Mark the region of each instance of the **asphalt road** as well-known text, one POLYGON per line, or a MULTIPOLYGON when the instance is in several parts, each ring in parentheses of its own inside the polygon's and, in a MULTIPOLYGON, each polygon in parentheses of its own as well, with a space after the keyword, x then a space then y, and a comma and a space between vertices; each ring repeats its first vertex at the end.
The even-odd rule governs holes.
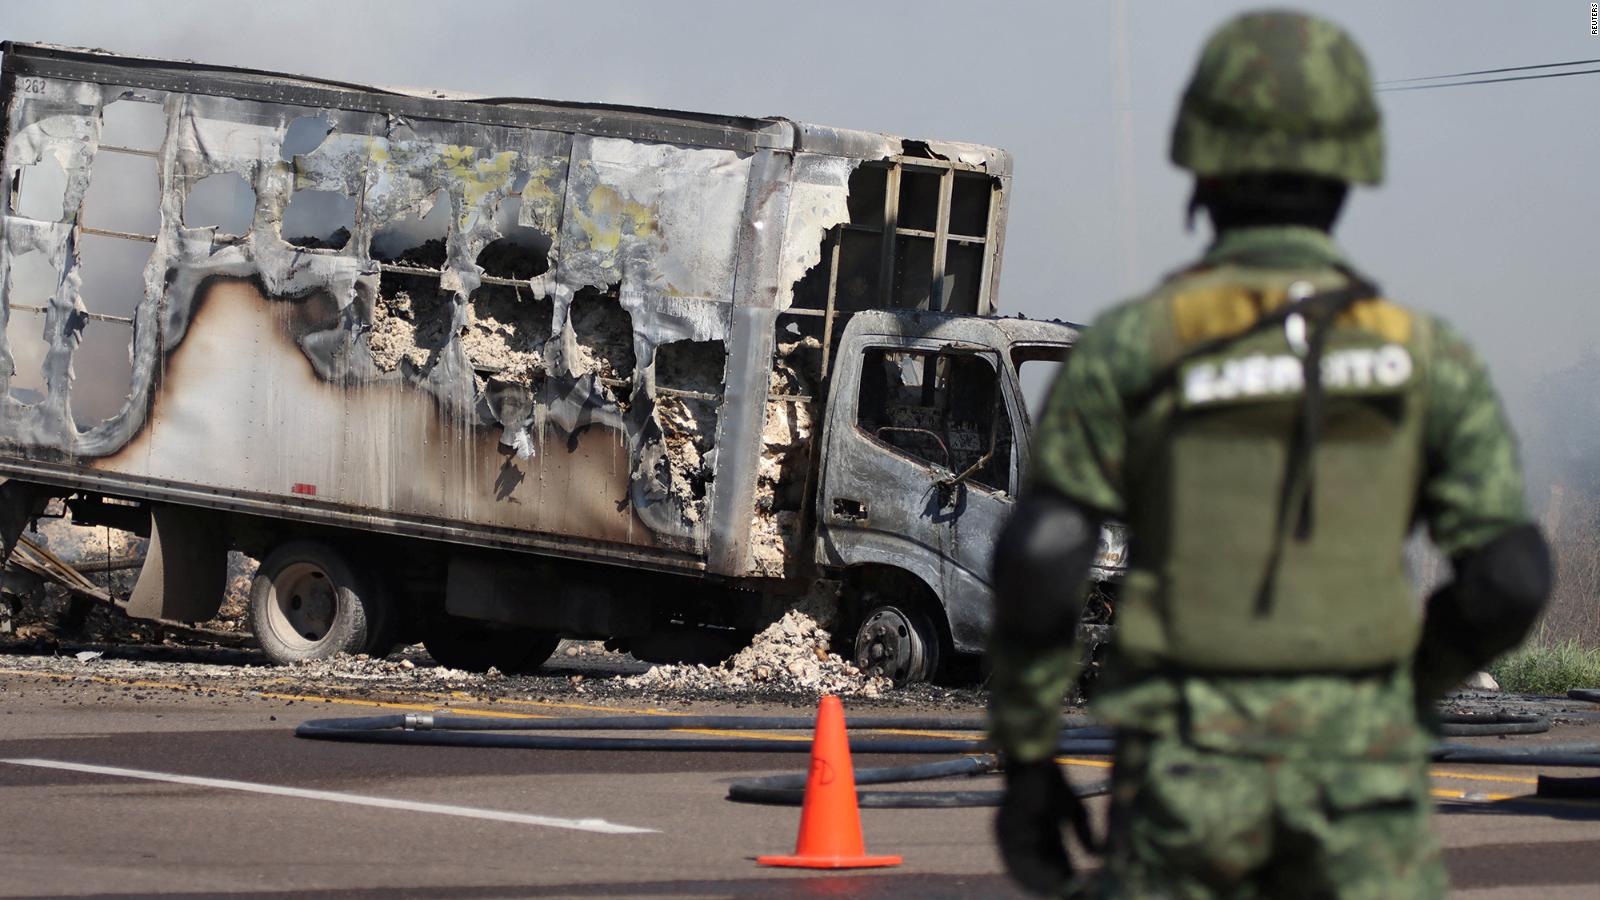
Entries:
MULTIPOLYGON (((306 718, 380 713, 373 699, 293 700, 222 688, 211 692, 111 677, 94 682, 6 670, 0 681, 0 896, 463 897, 1014 897, 989 840, 990 810, 865 810, 862 815, 869 852, 903 854, 899 868, 836 875, 757 867, 755 855, 789 852, 796 837, 797 809, 733 804, 724 799, 729 779, 805 768, 802 753, 648 753, 494 750, 335 744, 295 739, 291 728, 306 718), (229 786, 172 779, 225 779, 229 786)), ((1517 799, 1533 792, 1533 770, 1449 766, 1437 778, 1446 857, 1459 897, 1600 897, 1600 804, 1517 799)), ((389 701, 422 708, 446 703, 495 715, 600 715, 603 711, 530 699, 480 703, 394 695, 389 701)), ((1600 726, 1559 728, 1541 741, 1600 740, 1600 726)), ((1089 761, 1069 768, 1074 779, 1099 780, 1106 770, 1089 761)), ((857 757, 858 768, 909 760, 857 757)), ((727 709, 674 707, 675 712, 723 712, 727 709)))

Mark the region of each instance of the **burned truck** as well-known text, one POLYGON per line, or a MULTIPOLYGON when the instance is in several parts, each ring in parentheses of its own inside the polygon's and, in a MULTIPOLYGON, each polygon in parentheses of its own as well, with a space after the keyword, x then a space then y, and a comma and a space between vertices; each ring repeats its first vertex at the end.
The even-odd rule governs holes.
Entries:
POLYGON ((515 672, 540 666, 562 636, 603 639, 646 660, 715 659, 797 605, 828 619, 862 664, 906 682, 981 651, 990 616, 987 566, 993 539, 1026 467, 1028 421, 1018 369, 1065 357, 1077 332, 1069 325, 995 316, 1011 162, 1002 150, 756 118, 368 87, 251 70, 9 42, 2 46, 6 199, 0 233, 0 534, 6 554, 46 507, 150 537, 149 553, 124 607, 131 616, 193 623, 216 613, 230 549, 261 560, 251 594, 251 625, 268 657, 283 662, 420 642, 444 665, 515 672))

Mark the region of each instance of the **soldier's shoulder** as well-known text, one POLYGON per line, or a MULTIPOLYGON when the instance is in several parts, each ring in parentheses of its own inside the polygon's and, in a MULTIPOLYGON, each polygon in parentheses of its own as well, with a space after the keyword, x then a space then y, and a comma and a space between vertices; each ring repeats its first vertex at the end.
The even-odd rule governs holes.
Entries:
POLYGON ((1477 352, 1462 330, 1447 318, 1436 314, 1413 311, 1420 332, 1419 337, 1427 343, 1432 356, 1441 362, 1477 365, 1478 360, 1477 352))
POLYGON ((1102 312, 1091 321, 1091 328, 1103 330, 1132 329, 1149 329, 1152 323, 1170 318, 1174 301, 1178 298, 1212 286, 1226 283, 1225 277, 1215 269, 1192 266, 1167 274, 1152 288, 1114 304, 1102 312))

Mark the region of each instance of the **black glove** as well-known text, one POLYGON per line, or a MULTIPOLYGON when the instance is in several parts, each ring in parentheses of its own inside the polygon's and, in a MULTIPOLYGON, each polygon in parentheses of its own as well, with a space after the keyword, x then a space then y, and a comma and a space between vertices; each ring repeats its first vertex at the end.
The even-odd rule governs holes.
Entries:
POLYGON ((1090 851, 1098 851, 1083 803, 1072 791, 1060 769, 1052 759, 1029 763, 1007 762, 1004 769, 1006 788, 996 820, 996 831, 1001 855, 1012 877, 1028 890, 1041 895, 1060 896, 1066 892, 1073 875, 1073 868, 1061 834, 1060 823, 1070 821, 1080 842, 1090 851))
POLYGON ((1521 643, 1542 613, 1552 585, 1552 566, 1548 547, 1539 531, 1529 524, 1510 528, 1478 549, 1462 553, 1454 560, 1455 578, 1430 596, 1413 665, 1417 707, 1424 723, 1433 725, 1436 703, 1468 676, 1521 643))

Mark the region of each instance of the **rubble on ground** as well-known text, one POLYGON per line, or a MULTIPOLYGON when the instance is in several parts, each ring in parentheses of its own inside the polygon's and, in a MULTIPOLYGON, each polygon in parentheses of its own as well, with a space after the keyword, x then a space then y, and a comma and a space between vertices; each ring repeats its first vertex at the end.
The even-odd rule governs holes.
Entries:
POLYGON ((809 616, 792 610, 755 637, 751 645, 718 666, 692 665, 657 665, 641 675, 618 679, 624 686, 652 691, 743 691, 877 697, 894 687, 890 679, 867 675, 839 656, 829 652, 832 637, 809 616))
POLYGON ((338 654, 327 659, 299 661, 285 668, 294 675, 318 679, 387 680, 398 679, 456 684, 478 683, 497 680, 506 677, 493 667, 483 674, 440 666, 419 666, 409 654, 398 658, 373 658, 365 654, 338 654))

